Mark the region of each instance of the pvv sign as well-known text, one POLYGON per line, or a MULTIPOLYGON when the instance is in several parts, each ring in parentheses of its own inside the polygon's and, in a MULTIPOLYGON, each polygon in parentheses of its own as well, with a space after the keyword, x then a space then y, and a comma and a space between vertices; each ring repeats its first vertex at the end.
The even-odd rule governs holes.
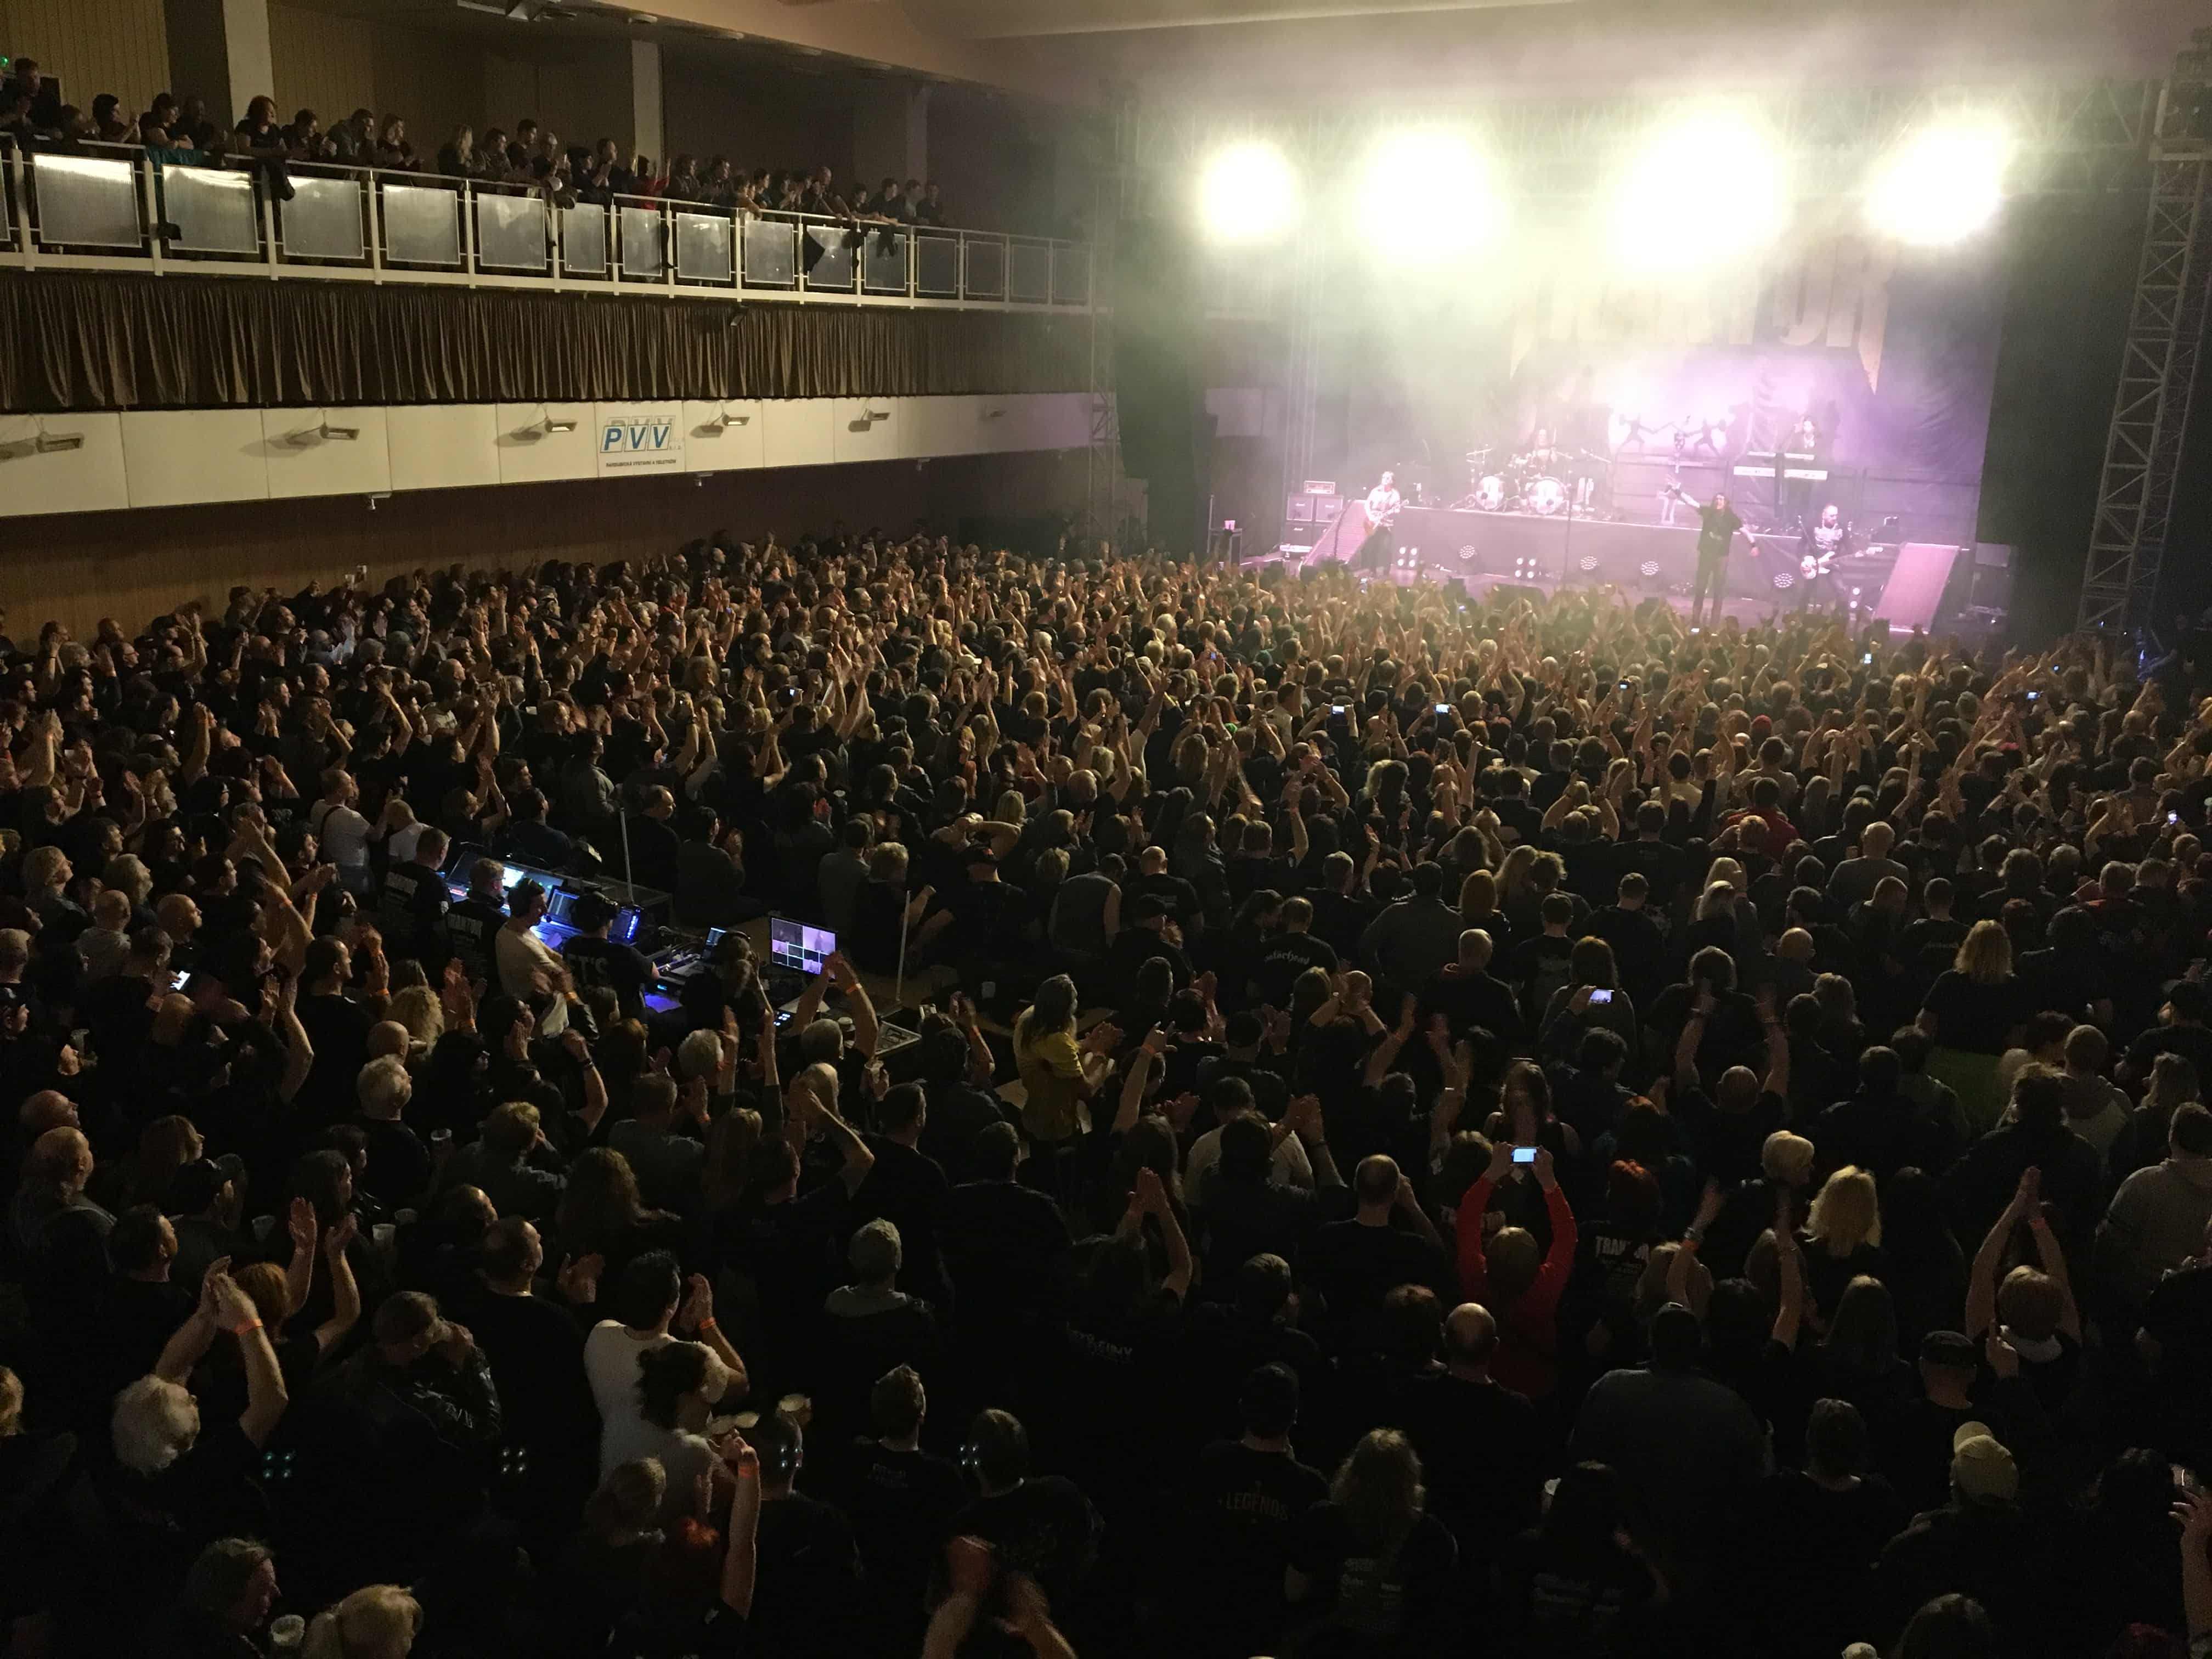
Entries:
POLYGON ((596 446, 599 475, 603 476, 648 471, 680 470, 685 461, 678 406, 657 404, 599 404, 597 409, 596 446))

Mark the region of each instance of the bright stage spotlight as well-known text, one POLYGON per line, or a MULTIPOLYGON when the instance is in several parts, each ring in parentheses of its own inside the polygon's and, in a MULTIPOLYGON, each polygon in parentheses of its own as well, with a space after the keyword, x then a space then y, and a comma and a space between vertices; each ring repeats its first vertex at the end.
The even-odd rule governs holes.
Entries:
POLYGON ((1198 210, 1200 228, 1211 239, 1224 243, 1250 243, 1277 236, 1292 228, 1299 216, 1298 183, 1288 159, 1273 143, 1251 141, 1234 144, 1215 154, 1204 166, 1199 180, 1198 210))
POLYGON ((1996 216, 2003 198, 2004 177, 2014 149, 2009 133, 1994 121, 1959 120, 1933 125, 1913 136, 1879 163, 1867 189, 1866 212, 1871 227, 1909 244, 1937 245, 1962 240, 1984 228, 1996 216))
POLYGON ((1616 175, 1606 208, 1607 237, 1616 260, 1633 271, 1683 275, 1729 260, 1765 246, 1780 234, 1790 216, 1789 182, 1784 161, 1770 132, 1747 113, 1717 106, 1686 112, 1655 129, 1616 175))
POLYGON ((1377 141, 1367 157, 1363 199, 1381 220, 1383 234, 1368 237, 1370 251, 1395 256, 1414 244, 1441 253, 1461 253, 1499 244, 1507 230, 1511 211, 1492 163, 1463 134, 1449 129, 1414 127, 1388 133, 1377 141))

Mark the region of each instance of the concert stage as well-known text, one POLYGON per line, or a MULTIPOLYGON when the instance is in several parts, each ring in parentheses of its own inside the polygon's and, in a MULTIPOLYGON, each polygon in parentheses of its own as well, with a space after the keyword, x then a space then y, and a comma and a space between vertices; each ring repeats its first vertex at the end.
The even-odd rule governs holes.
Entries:
MULTIPOLYGON (((1690 584, 1695 572, 1698 525, 1686 508, 1686 524, 1662 525, 1574 517, 1412 507, 1402 510, 1395 529, 1401 556, 1415 556, 1422 569, 1547 582, 1598 583, 1656 592, 1690 584)), ((1759 557, 1750 556, 1739 544, 1729 560, 1725 589, 1730 596, 1791 606, 1800 599, 1797 538, 1767 538, 1759 557)), ((1861 554, 1839 565, 1839 598, 1885 580, 1890 560, 1861 554)))
MULTIPOLYGON (((1698 525, 1637 523, 1591 518, 1406 507, 1395 522, 1396 563, 1373 574, 1401 580, 1467 579, 1472 590, 1501 580, 1543 586, 1610 585, 1632 593, 1685 596, 1695 574, 1698 525)), ((1832 580, 1810 599, 1822 609, 1856 603, 1863 614, 1881 617, 1899 630, 1933 628, 1961 550, 1949 544, 1910 544, 1861 550, 1838 561, 1832 580)), ((1755 558, 1737 547, 1728 562, 1724 593, 1729 600, 1765 610, 1802 608, 1808 600, 1799 567, 1802 548, 1797 536, 1755 536, 1762 551, 1755 558)), ((1352 559, 1368 530, 1364 511, 1356 499, 1297 566, 1352 559)))

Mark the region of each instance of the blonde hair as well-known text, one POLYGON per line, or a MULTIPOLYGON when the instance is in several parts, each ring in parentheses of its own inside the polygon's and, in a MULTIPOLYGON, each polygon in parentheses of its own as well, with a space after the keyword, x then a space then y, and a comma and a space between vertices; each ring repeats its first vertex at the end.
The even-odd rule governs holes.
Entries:
POLYGON ((62 884, 61 869, 65 862, 66 855, 60 848, 49 844, 33 848, 24 857, 21 866, 23 881, 27 890, 34 893, 43 889, 58 888, 62 884))
POLYGON ((18 1433, 24 1401, 24 1391, 20 1379, 13 1370, 0 1365, 0 1438, 18 1433))
POLYGON ((404 1060, 395 1056, 387 1055, 370 1060, 362 1067, 356 1079, 356 1092, 360 1105, 366 1109, 403 1109, 411 1099, 413 1082, 404 1060))
POLYGON ((1863 1245, 1879 1246, 1882 1236, 1876 1183, 1872 1174, 1854 1165, 1845 1165, 1831 1175, 1814 1200, 1808 1217, 1807 1230, 1809 1237, 1832 1257, 1847 1257, 1863 1245))
POLYGON ((437 993, 426 985, 404 987, 392 994, 387 1012, 387 1018, 406 1029, 410 1044, 426 1048, 434 1046, 445 1031, 444 1012, 437 993))
POLYGON ((145 903, 153 890, 153 878, 147 866, 137 856, 127 853, 119 854, 108 861, 102 874, 103 884, 109 890, 122 890, 134 906, 145 903))
POLYGON ((422 1608, 413 1595, 403 1586, 386 1583, 362 1586, 315 1617, 304 1643, 303 1659, 404 1659, 412 1649, 422 1623, 422 1608))
POLYGON ((1765 1178, 1791 1186, 1802 1186, 1808 1179, 1816 1151, 1811 1140, 1786 1130, 1771 1133, 1762 1145, 1761 1170, 1765 1178))
POLYGON ((111 1439, 118 1463, 137 1474, 151 1476, 167 1468, 192 1445, 200 1426, 198 1407, 188 1389, 178 1383, 149 1373, 128 1385, 116 1395, 111 1423, 111 1439))
POLYGON ((1523 842, 1507 853, 1498 873, 1496 902, 1501 907, 1517 899, 1532 887, 1531 876, 1536 862, 1536 848, 1523 842))
POLYGON ((1975 922, 1956 951, 1954 969, 1976 982, 1989 984, 1999 983, 2013 975, 2013 956, 2010 938, 2001 923, 1991 919, 1975 922))

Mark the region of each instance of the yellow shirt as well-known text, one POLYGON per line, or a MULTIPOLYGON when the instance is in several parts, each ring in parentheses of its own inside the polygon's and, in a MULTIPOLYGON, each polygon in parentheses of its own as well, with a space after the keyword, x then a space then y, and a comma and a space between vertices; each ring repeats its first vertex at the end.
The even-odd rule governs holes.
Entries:
POLYGON ((1060 1030, 1033 1037, 1026 1014, 1016 1024, 1015 1059, 1027 1095, 1022 1115, 1024 1131, 1035 1141, 1061 1141, 1079 1132, 1079 1087, 1083 1076, 1079 1050, 1073 1032, 1060 1030))

